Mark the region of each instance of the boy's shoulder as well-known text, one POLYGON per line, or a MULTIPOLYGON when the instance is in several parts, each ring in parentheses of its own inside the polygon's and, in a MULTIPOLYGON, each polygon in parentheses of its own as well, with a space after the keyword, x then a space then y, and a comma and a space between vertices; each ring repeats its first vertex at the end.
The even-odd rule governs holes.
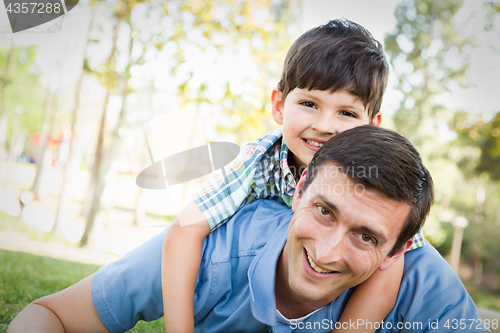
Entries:
POLYGON ((277 146, 277 144, 281 144, 282 132, 282 127, 267 133, 260 137, 252 141, 245 146, 244 150, 258 150, 264 152, 268 151, 272 148, 277 146))
MULTIPOLYGON (((243 148, 238 159, 237 160, 241 161, 245 161, 253 163, 258 163, 266 161, 270 158, 274 158, 278 154, 276 151, 277 149, 280 153, 283 149, 282 136, 282 129, 280 128, 265 134, 249 143, 243 148)), ((278 158, 279 161, 279 155, 278 158)))

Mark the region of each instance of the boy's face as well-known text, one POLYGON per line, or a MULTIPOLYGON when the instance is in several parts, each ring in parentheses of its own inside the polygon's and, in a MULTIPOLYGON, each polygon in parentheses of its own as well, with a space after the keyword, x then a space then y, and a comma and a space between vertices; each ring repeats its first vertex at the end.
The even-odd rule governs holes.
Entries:
POLYGON ((271 97, 273 117, 278 124, 283 125, 283 136, 286 144, 293 154, 290 161, 297 168, 309 165, 315 152, 334 135, 354 127, 370 124, 378 126, 382 120, 379 112, 371 122, 362 101, 357 100, 355 96, 346 90, 340 90, 333 93, 326 91, 295 88, 287 95, 283 104, 281 91, 274 89, 271 97))

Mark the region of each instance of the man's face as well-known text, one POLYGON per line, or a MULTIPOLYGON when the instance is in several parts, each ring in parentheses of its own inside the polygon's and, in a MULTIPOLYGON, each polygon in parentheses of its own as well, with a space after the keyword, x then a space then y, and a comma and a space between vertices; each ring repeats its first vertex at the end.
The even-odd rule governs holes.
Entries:
POLYGON ((299 182, 293 202, 292 208, 295 213, 288 229, 287 242, 283 254, 287 261, 289 286, 294 294, 305 301, 332 301, 343 291, 361 283, 366 279, 378 268, 384 270, 389 268, 411 244, 411 240, 391 258, 387 256, 397 239, 410 210, 410 205, 389 199, 378 191, 366 189, 361 185, 355 184, 332 163, 328 163, 321 168, 313 181, 301 196, 297 195, 305 182, 304 174, 299 182))

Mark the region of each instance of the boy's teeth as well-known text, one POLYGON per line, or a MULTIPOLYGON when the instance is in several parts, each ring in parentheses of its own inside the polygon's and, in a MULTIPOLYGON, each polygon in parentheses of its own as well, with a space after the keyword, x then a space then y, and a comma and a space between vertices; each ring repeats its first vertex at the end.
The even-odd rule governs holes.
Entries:
POLYGON ((309 256, 310 255, 306 252, 307 257, 308 261, 313 269, 317 272, 320 273, 329 274, 327 273, 332 273, 335 271, 331 271, 325 270, 319 267, 313 262, 309 256))
POLYGON ((325 144, 322 143, 320 143, 310 140, 306 140, 307 143, 314 146, 321 147, 325 144))

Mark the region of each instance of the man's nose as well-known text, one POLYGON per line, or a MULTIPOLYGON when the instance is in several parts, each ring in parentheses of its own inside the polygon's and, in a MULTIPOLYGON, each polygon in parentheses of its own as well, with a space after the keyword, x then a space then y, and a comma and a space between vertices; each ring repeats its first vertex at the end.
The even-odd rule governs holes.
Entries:
POLYGON ((325 269, 329 267, 324 265, 327 265, 341 261, 344 253, 345 243, 344 245, 345 240, 342 234, 338 232, 334 232, 333 235, 325 235, 316 241, 316 259, 318 264, 323 266, 325 269))

